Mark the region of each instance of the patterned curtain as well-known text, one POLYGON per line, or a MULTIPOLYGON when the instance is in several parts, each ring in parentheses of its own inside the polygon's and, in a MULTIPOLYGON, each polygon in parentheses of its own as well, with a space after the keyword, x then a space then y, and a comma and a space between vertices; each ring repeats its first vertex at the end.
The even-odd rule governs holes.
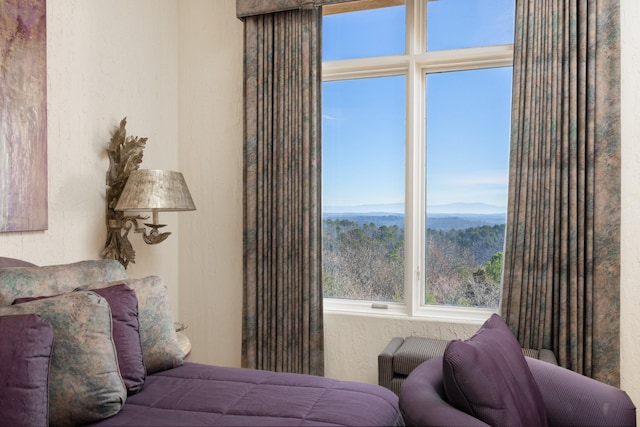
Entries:
POLYGON ((236 0, 236 15, 240 18, 289 10, 298 9, 310 9, 326 5, 340 3, 355 2, 361 0, 236 0))
POLYGON ((321 83, 321 8, 297 9, 244 17, 245 50, 244 69, 244 280, 242 363, 244 367, 319 375, 324 374, 324 354, 321 273, 320 151, 321 111, 320 87, 321 83))
POLYGON ((613 385, 619 385, 620 203, 620 97, 619 0, 561 0, 521 1, 517 3, 514 69, 514 86, 508 215, 503 283, 502 313, 523 347, 552 348, 562 366, 613 385))

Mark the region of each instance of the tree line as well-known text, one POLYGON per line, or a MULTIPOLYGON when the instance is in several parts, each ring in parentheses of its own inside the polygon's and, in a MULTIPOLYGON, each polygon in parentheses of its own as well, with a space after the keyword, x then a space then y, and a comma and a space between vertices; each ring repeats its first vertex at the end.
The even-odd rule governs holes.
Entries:
MULTIPOLYGON (((323 224, 323 288, 325 297, 336 298, 393 301, 402 301, 404 297, 404 229, 395 225, 377 225, 373 222, 361 224, 348 219, 324 219, 323 224)), ((426 303, 440 304, 475 307, 497 307, 500 293, 500 282, 505 224, 470 227, 465 229, 437 230, 428 228, 426 235, 426 303)))

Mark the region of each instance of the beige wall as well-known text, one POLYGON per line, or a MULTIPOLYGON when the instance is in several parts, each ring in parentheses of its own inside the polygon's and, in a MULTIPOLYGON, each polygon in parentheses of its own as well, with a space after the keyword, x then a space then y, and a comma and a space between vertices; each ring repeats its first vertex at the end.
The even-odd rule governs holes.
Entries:
MULTIPOLYGON (((633 0, 621 0, 621 43, 622 55, 621 68, 622 90, 622 218, 621 253, 622 264, 621 295, 621 387, 628 392, 635 404, 640 408, 640 323, 640 288, 639 284, 640 272, 640 147, 640 130, 638 118, 640 114, 640 49, 640 2, 633 0)), ((640 410, 638 416, 640 420, 640 410)))
MULTIPOLYGON (((49 229, 43 232, 0 233, 0 254, 17 257, 43 265, 98 258, 106 236, 104 221, 105 175, 108 165, 106 150, 111 131, 123 117, 128 116, 128 132, 149 138, 142 167, 152 168, 177 169, 178 104, 177 77, 177 2, 173 0, 47 0, 48 155, 49 175, 49 229)), ((161 275, 168 284, 172 299, 172 307, 177 313, 178 293, 178 236, 173 236, 160 246, 148 247, 136 236, 131 240, 138 253, 137 263, 129 268, 130 274, 141 276, 151 274, 161 275)), ((169 214, 166 219, 173 231, 177 232, 176 214, 169 214)))
MULTIPOLYGON (((47 265, 97 257, 104 241, 104 174, 109 164, 104 153, 110 131, 126 114, 129 133, 149 137, 143 167, 182 170, 192 191, 198 211, 161 216, 175 234, 159 246, 145 246, 137 236, 133 238, 139 261, 128 270, 132 276, 159 274, 170 289, 172 305, 178 319, 189 324, 188 334, 192 340, 194 361, 239 367, 241 343, 242 267, 242 23, 235 18, 235 0, 48 0, 49 218, 49 230, 44 232, 0 234, 0 253, 47 265)), ((637 404, 640 400, 639 340, 640 269, 640 143, 640 131, 636 118, 640 116, 640 28, 640 1, 622 0, 623 77, 623 136, 622 337, 622 386, 637 404)), ((392 336, 428 335, 446 338, 464 338, 474 331, 477 325, 383 319, 333 313, 326 313, 326 367, 328 376, 376 383, 376 356, 392 336)))
POLYGON ((242 290, 242 52, 242 24, 235 16, 235 0, 180 0, 180 144, 179 151, 181 167, 188 179, 198 210, 188 217, 184 214, 180 219, 180 319, 189 325, 188 334, 192 342, 194 361, 233 366, 240 366, 242 290))

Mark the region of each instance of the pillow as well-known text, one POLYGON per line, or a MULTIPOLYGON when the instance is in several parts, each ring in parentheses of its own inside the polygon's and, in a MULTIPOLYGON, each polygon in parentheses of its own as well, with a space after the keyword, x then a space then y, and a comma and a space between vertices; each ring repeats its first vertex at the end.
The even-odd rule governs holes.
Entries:
MULTIPOLYGON (((135 292, 123 283, 112 286, 91 290, 106 299, 111 311, 113 332, 112 337, 115 345, 120 373, 123 379, 129 396, 138 392, 143 388, 146 375, 146 370, 143 362, 138 319, 138 304, 135 292)), ((17 298, 13 304, 18 304, 50 297, 32 297, 28 298, 17 298)))
MULTIPOLYGON (((140 279, 130 279, 122 281, 134 290, 138 301, 138 317, 140 325, 140 337, 143 359, 148 374, 174 368, 183 364, 184 355, 179 345, 172 316, 170 311, 167 290, 158 276, 150 276, 140 279)), ((83 289, 94 290, 112 285, 113 284, 97 283, 83 287, 83 289)))
POLYGON ((114 286, 92 290, 96 293, 106 299, 111 309, 113 325, 113 339, 116 349, 119 368, 129 395, 135 394, 141 390, 144 384, 146 376, 146 370, 143 360, 141 342, 139 333, 138 302, 135 292, 125 284, 119 284, 114 286))
POLYGON ((54 339, 53 330, 50 323, 33 314, 0 316, 0 362, 0 415, 3 425, 12 426, 48 426, 48 378, 50 357, 54 339))
POLYGON ((0 315, 25 314, 36 313, 49 322, 52 326, 56 342, 51 354, 49 384, 49 421, 51 425, 76 425, 99 420, 114 415, 122 408, 127 396, 126 388, 119 373, 116 353, 112 339, 111 314, 107 300, 92 292, 73 292, 57 296, 10 306, 0 306, 0 315))
POLYGON ((443 379, 445 394, 449 403, 461 410, 493 426, 547 426, 546 411, 541 393, 529 369, 519 344, 509 328, 499 315, 495 314, 489 318, 475 335, 466 341, 452 341, 446 347, 443 359, 443 379))
POLYGON ((10 267, 0 268, 0 305, 11 305, 15 298, 41 296, 51 296, 70 292, 77 287, 96 282, 111 282, 126 278, 126 271, 118 260, 102 260, 88 260, 69 264, 38 267, 10 267))

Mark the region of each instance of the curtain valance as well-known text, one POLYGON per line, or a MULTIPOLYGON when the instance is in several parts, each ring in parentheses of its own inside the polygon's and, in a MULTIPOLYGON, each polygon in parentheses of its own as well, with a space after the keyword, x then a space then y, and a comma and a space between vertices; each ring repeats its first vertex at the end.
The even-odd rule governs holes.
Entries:
POLYGON ((298 9, 308 9, 333 4, 351 2, 355 0, 267 0, 236 0, 236 13, 238 18, 244 18, 244 17, 284 11, 298 9))

